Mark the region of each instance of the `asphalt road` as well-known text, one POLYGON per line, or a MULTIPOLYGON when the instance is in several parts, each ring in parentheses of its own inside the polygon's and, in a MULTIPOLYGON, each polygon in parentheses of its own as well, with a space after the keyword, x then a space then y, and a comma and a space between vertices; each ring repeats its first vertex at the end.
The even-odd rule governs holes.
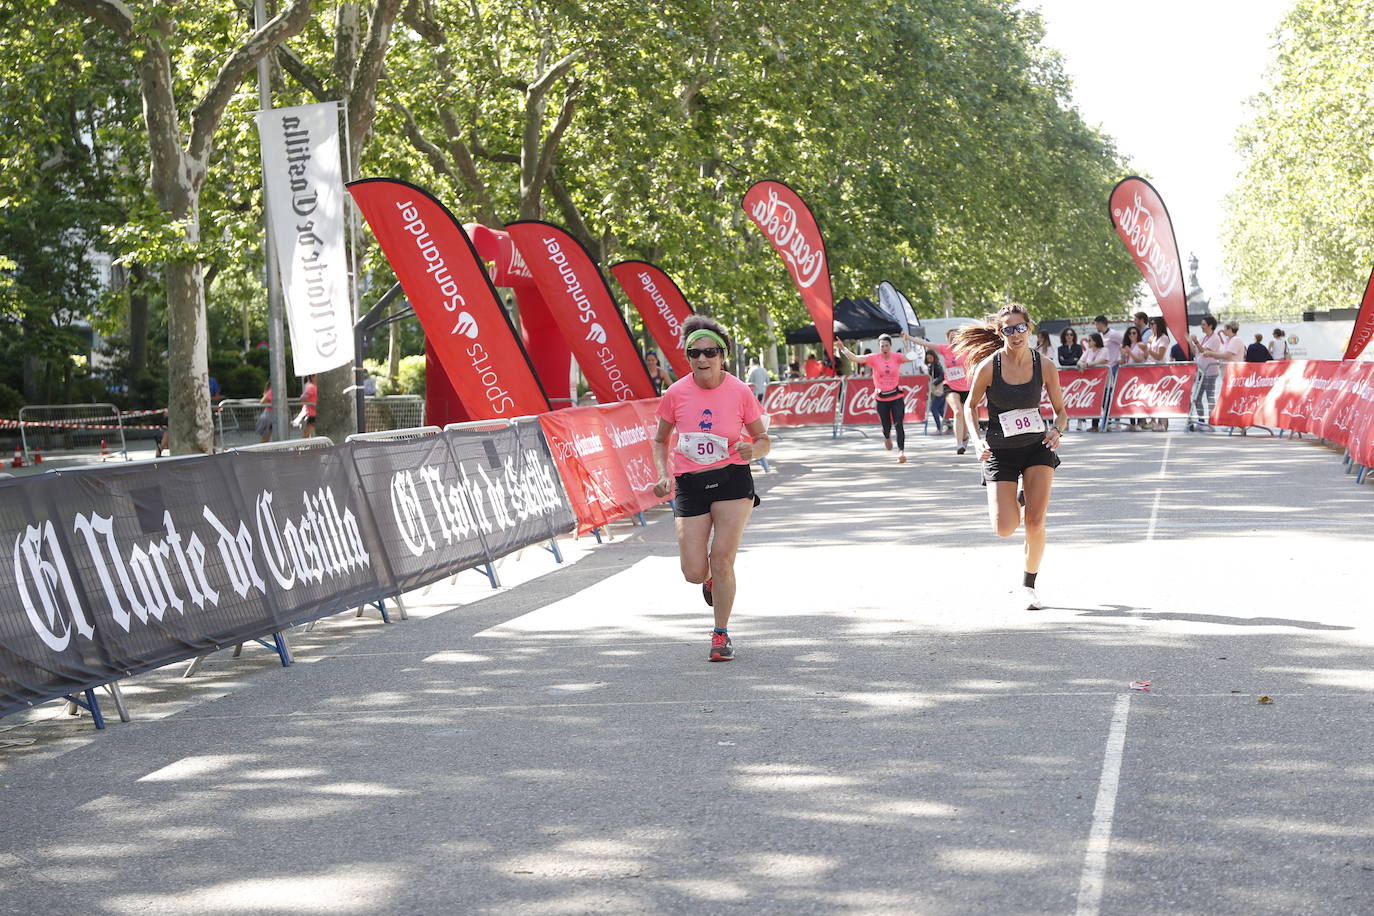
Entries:
POLYGON ((618 524, 609 543, 569 542, 563 567, 535 548, 505 562, 499 591, 474 572, 410 597, 412 619, 393 624, 341 615, 293 637, 299 663, 284 670, 263 650, 215 654, 193 680, 171 668, 134 678, 126 689, 134 719, 98 733, 54 704, 0 721, 0 911, 29 914, 298 913, 495 913, 1368 914, 1374 911, 1374 630, 1370 617, 1373 486, 1356 487, 1335 453, 1311 441, 1176 433, 1071 434, 1062 449, 1037 612, 1017 606, 1021 541, 990 534, 975 464, 946 438, 912 436, 909 464, 898 467, 876 438, 781 431, 740 561, 734 663, 707 664, 709 616, 696 588, 679 579, 671 519, 659 509, 644 529, 618 524))

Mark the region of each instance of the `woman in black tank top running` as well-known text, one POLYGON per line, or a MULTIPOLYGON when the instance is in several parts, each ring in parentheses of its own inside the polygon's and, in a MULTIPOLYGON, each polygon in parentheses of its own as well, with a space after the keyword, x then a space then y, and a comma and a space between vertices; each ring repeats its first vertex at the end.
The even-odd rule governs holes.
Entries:
POLYGON ((1055 469, 1061 463, 1056 451, 1068 422, 1056 365, 1042 359, 1029 344, 1034 330, 1024 306, 1008 304, 986 323, 959 328, 954 347, 965 356, 966 364, 975 365, 970 392, 964 406, 977 453, 983 464, 983 483, 987 486, 989 518, 998 537, 1012 536, 1025 518, 1025 569, 1021 594, 1028 610, 1042 607, 1034 588, 1045 546, 1045 521, 1055 469), (1055 414, 1052 425, 1040 413, 1042 392, 1047 393, 1055 414), (976 410, 986 395, 988 419, 986 432, 980 430, 976 410))

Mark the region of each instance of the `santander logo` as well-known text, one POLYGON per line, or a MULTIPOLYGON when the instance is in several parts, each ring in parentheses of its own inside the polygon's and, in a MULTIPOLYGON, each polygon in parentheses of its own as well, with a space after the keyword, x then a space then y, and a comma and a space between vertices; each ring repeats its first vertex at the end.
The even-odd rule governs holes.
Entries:
POLYGON ((1115 207, 1112 212, 1120 233, 1126 242, 1131 253, 1146 274, 1156 294, 1160 299, 1174 292, 1180 281, 1179 265, 1176 257, 1171 257, 1156 238, 1154 214, 1147 208, 1137 191, 1131 205, 1126 208, 1115 207))
POLYGON ((750 215, 783 256, 799 288, 804 289, 812 286, 825 268, 825 254, 818 238, 813 241, 805 238, 798 226, 797 214, 791 205, 779 199, 776 191, 771 189, 767 193, 767 199, 758 199, 752 205, 750 215))
POLYGON ((598 323, 593 322, 590 326, 587 335, 587 340, 592 341, 598 344, 605 344, 607 340, 607 335, 604 328, 598 323))
POLYGON ((459 314, 451 334, 461 334, 470 339, 475 339, 479 336, 480 330, 476 321, 469 312, 464 311, 459 314))

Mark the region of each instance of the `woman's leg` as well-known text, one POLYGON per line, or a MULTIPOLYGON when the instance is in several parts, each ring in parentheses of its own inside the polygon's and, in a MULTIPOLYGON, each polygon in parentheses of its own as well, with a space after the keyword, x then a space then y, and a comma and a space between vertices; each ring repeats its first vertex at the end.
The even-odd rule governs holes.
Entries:
POLYGON ((943 430, 946 408, 946 400, 944 396, 931 398, 930 407, 930 414, 934 422, 936 429, 936 433, 940 434, 943 430))
POLYGON ((880 420, 886 447, 891 448, 891 438, 892 416, 888 402, 880 401, 875 401, 875 408, 880 420))
POLYGON ((714 532, 710 547, 709 560, 709 569, 713 584, 713 605, 715 626, 722 629, 727 628, 736 592, 735 559, 746 526, 753 510, 753 498, 740 499, 720 501, 712 504, 710 516, 714 532))
POLYGON ((697 516, 675 518, 676 531, 678 540, 681 570, 686 581, 695 584, 704 583, 710 575, 709 562, 709 544, 712 527, 712 516, 708 513, 697 516))
POLYGON ((1025 502, 1025 572, 1038 573, 1045 546, 1045 519, 1051 493, 1054 469, 1048 466, 1038 465, 1027 468, 1023 474, 1023 483, 1025 502))
POLYGON ((995 533, 1000 537, 1010 537, 1017 530, 1020 520, 1020 506, 1017 500, 1017 483, 1013 481, 1000 481, 987 484, 987 491, 989 519, 995 533))
POLYGON ((891 402, 893 406, 890 408, 893 422, 896 432, 896 440, 898 451, 904 451, 905 436, 904 427, 905 403, 903 399, 898 399, 891 402))
POLYGON ((963 411, 963 393, 954 391, 950 391, 946 396, 953 414, 956 443, 961 443, 969 437, 966 427, 966 422, 963 411))

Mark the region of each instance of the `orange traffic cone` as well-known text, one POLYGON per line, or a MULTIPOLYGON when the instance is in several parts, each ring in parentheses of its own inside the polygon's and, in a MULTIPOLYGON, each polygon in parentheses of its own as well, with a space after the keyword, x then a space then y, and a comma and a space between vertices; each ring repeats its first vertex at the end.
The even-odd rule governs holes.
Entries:
POLYGON ((43 457, 41 451, 41 447, 36 447, 34 456, 33 461, 34 464, 43 463, 43 457))
POLYGON ((12 468, 21 468, 25 465, 20 445, 15 445, 14 456, 12 464, 12 468))

